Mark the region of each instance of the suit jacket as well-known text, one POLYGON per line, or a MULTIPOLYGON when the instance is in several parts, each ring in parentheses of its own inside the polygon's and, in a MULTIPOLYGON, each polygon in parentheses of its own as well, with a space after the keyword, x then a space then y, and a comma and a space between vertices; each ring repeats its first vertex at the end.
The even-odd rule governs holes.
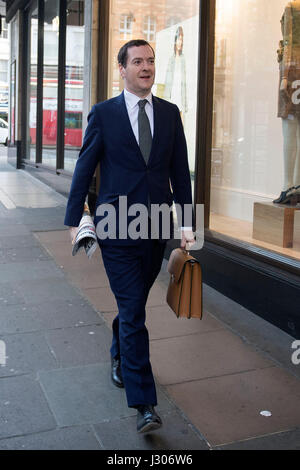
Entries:
MULTIPOLYGON (((151 151, 147 166, 144 160, 132 129, 127 110, 123 92, 119 96, 97 104, 93 106, 88 117, 88 124, 73 176, 64 223, 69 226, 78 226, 82 215, 85 200, 91 180, 97 165, 100 161, 100 188, 96 203, 96 214, 98 205, 109 203, 114 205, 118 216, 118 197, 127 195, 128 207, 135 203, 141 203, 147 206, 149 198, 151 203, 160 204, 165 203, 171 206, 174 200, 184 209, 183 204, 192 204, 191 183, 188 164, 186 141, 180 116, 177 106, 164 100, 153 96, 154 124, 154 131, 151 151)), ((141 240, 113 240, 107 239, 102 243, 121 244, 136 244, 141 240)), ((102 217, 95 215, 95 226, 102 217)))

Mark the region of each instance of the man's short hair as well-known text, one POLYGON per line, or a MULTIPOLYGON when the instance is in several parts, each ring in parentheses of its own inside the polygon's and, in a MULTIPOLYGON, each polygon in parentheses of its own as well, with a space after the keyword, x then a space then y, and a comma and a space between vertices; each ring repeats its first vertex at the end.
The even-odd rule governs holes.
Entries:
POLYGON ((127 64, 128 54, 128 49, 132 47, 149 46, 152 50, 155 57, 155 53, 152 47, 146 40, 140 39, 133 39, 124 44, 119 51, 118 56, 118 63, 124 67, 125 68, 127 64))

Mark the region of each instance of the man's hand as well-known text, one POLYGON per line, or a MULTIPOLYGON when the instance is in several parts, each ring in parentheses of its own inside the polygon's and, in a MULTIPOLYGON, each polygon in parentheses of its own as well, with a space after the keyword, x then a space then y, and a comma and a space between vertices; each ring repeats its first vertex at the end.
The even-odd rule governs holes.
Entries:
POLYGON ((78 228, 79 227, 69 227, 69 231, 72 242, 72 244, 74 244, 75 238, 77 234, 78 228))
POLYGON ((181 248, 188 250, 191 246, 195 244, 195 239, 194 234, 192 230, 188 230, 182 229, 181 246, 181 248))

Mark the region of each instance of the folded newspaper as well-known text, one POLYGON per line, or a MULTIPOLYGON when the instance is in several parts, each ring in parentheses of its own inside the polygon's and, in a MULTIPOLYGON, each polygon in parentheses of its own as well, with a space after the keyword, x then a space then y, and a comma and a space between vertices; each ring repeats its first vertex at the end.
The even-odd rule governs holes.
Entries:
POLYGON ((89 259, 96 250, 97 244, 97 239, 95 226, 88 207, 87 203, 85 203, 83 215, 81 219, 75 239, 73 241, 72 255, 75 256, 77 252, 84 248, 89 259))

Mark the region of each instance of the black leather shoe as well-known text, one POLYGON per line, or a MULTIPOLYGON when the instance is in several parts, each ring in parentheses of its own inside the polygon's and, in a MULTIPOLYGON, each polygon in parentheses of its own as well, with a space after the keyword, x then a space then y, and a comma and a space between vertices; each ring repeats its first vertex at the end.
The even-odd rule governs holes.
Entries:
POLYGON ((140 405, 137 409, 137 430, 139 433, 143 433, 151 431, 158 429, 162 426, 162 421, 155 411, 153 406, 151 405, 140 405))
POLYGON ((120 359, 115 358, 111 358, 111 378, 114 385, 120 388, 124 388, 124 386, 121 371, 120 363, 120 359))
POLYGON ((295 187, 290 187, 292 188, 288 188, 286 191, 282 191, 280 195, 277 199, 273 200, 273 203, 290 204, 292 205, 297 204, 297 200, 296 189, 295 187))
POLYGON ((295 190, 297 198, 297 202, 299 205, 300 201, 300 185, 299 185, 295 187, 295 190))

